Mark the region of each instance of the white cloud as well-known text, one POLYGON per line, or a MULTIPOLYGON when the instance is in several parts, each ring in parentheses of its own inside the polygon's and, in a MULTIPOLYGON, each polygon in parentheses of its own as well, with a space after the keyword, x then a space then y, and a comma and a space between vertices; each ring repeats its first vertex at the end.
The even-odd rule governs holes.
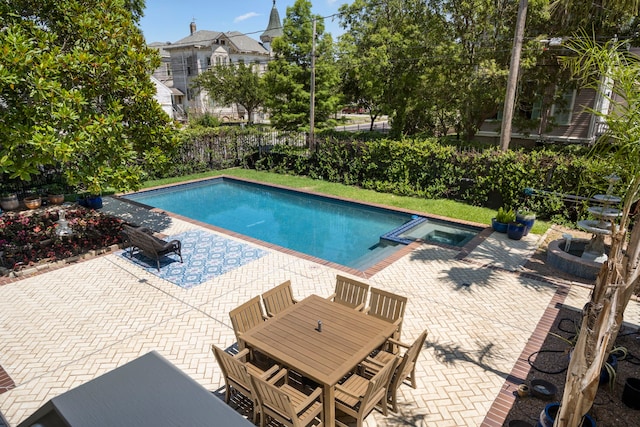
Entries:
POLYGON ((249 12, 249 13, 236 17, 233 22, 235 23, 243 21, 247 19, 259 16, 259 14, 254 12, 249 12))

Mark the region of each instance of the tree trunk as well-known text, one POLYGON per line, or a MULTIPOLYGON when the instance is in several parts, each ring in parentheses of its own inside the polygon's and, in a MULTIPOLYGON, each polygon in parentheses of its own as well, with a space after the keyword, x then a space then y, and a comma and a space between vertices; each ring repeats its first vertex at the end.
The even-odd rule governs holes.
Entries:
POLYGON ((590 300, 585 307, 579 335, 568 367, 566 383, 560 410, 554 424, 557 427, 578 427, 583 417, 591 407, 598 389, 600 372, 614 344, 623 320, 623 314, 638 280, 638 249, 640 245, 640 227, 634 227, 626 253, 622 251, 627 233, 625 229, 614 232, 609 259, 603 266, 598 275, 590 300))

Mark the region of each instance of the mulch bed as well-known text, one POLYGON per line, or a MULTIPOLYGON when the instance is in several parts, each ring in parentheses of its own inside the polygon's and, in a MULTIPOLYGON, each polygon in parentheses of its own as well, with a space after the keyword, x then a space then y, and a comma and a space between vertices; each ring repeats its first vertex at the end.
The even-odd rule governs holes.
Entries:
MULTIPOLYGON (((640 423, 640 410, 635 410, 624 405, 621 399, 626 379, 630 377, 640 378, 640 329, 636 326, 623 327, 616 341, 616 346, 623 346, 627 348, 630 356, 618 362, 618 367, 613 389, 610 389, 608 384, 604 384, 599 387, 594 404, 589 412, 590 416, 596 421, 598 427, 638 427, 640 423)), ((530 385, 532 380, 537 379, 545 380, 556 386, 558 390, 553 401, 561 401, 568 363, 568 343, 552 335, 548 335, 539 353, 530 356, 530 363, 532 367, 526 379, 525 384, 530 385)), ((511 420, 520 420, 528 422, 531 426, 535 426, 541 412, 549 402, 536 397, 517 397, 504 425, 508 426, 511 420)), ((550 331, 570 339, 575 334, 575 322, 580 325, 581 313, 573 308, 562 306, 559 312, 550 331)))
MULTIPOLYGON (((640 410, 634 410, 623 404, 621 399, 626 379, 630 377, 640 378, 640 329, 638 325, 622 328, 615 345, 627 347, 630 355, 627 359, 619 361, 613 389, 606 384, 600 386, 593 405, 589 413, 599 427, 640 427, 640 410)), ((524 383, 529 386, 532 380, 537 379, 548 381, 558 388, 554 400, 546 401, 536 397, 516 397, 515 402, 503 425, 508 426, 510 421, 521 420, 535 426, 543 410, 548 403, 561 401, 566 377, 566 369, 568 365, 568 343, 549 334, 541 347, 541 352, 530 356, 531 369, 524 383)), ((563 233, 570 232, 578 237, 589 238, 589 234, 554 226, 547 234, 545 241, 524 266, 524 271, 554 281, 560 281, 566 284, 591 286, 593 282, 564 273, 546 264, 546 249, 549 242, 562 237, 563 233)), ((566 338, 571 338, 575 333, 575 324, 580 324, 581 312, 572 307, 560 306, 558 314, 550 331, 566 338)))

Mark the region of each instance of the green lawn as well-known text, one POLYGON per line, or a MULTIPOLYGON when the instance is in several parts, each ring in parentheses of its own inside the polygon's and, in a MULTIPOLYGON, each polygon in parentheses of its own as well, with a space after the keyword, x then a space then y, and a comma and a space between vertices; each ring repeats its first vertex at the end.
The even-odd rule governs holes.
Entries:
MULTIPOLYGON (((491 209, 469 205, 451 200, 441 199, 425 199, 382 193, 341 184, 297 176, 285 175, 261 171, 237 168, 223 170, 167 179, 149 181, 145 183, 144 188, 181 182, 189 180, 224 175, 232 176, 294 188, 366 202, 401 208, 414 211, 489 225, 496 212, 491 209)), ((531 233, 542 234, 550 227, 549 223, 537 219, 531 233)))

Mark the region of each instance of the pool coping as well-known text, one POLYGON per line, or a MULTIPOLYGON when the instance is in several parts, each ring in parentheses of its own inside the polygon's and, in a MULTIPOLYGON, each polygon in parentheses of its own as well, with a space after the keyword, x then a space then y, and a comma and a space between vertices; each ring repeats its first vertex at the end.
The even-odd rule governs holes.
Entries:
POLYGON ((277 189, 302 193, 313 196, 331 199, 342 202, 352 203, 362 206, 398 212, 410 215, 416 215, 427 218, 464 225, 481 229, 476 236, 464 245, 460 247, 418 239, 408 244, 364 270, 359 270, 296 251, 255 238, 189 218, 185 216, 151 206, 125 198, 127 196, 138 192, 121 193, 112 195, 116 199, 153 212, 164 214, 201 227, 290 255, 339 270, 359 277, 368 278, 374 275, 411 252, 421 245, 426 244, 453 250, 459 253, 453 259, 461 260, 486 239, 492 232, 491 226, 474 222, 449 218, 437 215, 375 203, 365 202, 303 189, 295 188, 227 175, 220 175, 213 177, 208 177, 151 187, 140 191, 146 192, 207 181, 224 180, 236 181, 270 187, 277 189))

